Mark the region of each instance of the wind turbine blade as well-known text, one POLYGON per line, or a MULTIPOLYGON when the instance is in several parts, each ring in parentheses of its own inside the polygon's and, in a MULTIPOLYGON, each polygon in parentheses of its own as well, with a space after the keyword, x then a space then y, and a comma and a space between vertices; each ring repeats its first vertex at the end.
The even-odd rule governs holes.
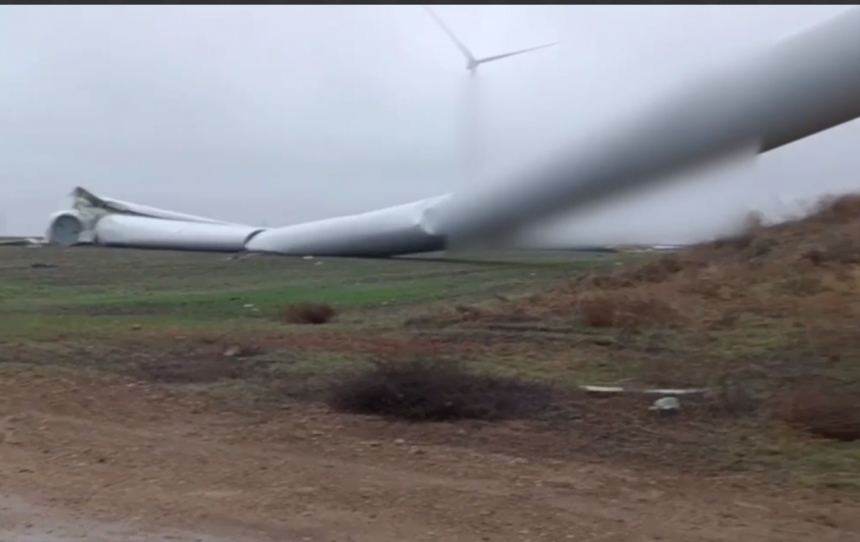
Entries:
POLYGON ((161 209, 105 197, 100 197, 82 187, 78 186, 74 188, 71 194, 75 201, 73 207, 79 211, 99 209, 105 212, 172 220, 227 225, 237 225, 232 223, 161 209))
POLYGON ((507 233, 562 212, 580 211, 601 201, 606 202, 664 181, 684 179, 681 173, 726 158, 744 160, 860 117, 860 8, 854 7, 747 59, 689 82, 650 107, 572 146, 541 169, 500 182, 461 189, 438 207, 432 230, 462 243, 507 233))
POLYGON ((440 27, 448 36, 469 62, 475 62, 475 58, 468 49, 433 11, 427 6, 422 6, 427 13, 431 16, 440 27))
POLYGON ((557 41, 552 43, 546 44, 521 50, 517 51, 494 56, 483 58, 476 61, 477 64, 481 64, 513 56, 518 55, 537 50, 547 48, 552 46, 557 45, 557 41))

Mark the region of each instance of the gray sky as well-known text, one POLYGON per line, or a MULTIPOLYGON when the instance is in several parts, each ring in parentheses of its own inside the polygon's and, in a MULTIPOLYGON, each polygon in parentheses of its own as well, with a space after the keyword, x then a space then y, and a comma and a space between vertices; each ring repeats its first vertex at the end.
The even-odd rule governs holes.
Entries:
MULTIPOLYGON (((6 234, 41 233, 51 212, 68 205, 66 195, 78 183, 99 194, 189 213, 253 224, 282 225, 382 207, 447 192, 462 182, 458 139, 466 74, 464 59, 425 13, 416 6, 1 6, 0 17, 0 173, 3 177, 0 210, 6 210, 6 234)), ((545 147, 579 135, 643 102, 691 73, 797 31, 841 11, 845 6, 695 6, 441 6, 435 9, 479 58, 560 39, 561 46, 481 67, 479 78, 487 169, 504 172, 545 147)), ((786 201, 853 189, 860 181, 860 124, 854 122, 770 153, 757 162, 755 174, 728 174, 710 183, 695 183, 594 219, 576 224, 594 234, 620 228, 673 241, 678 221, 696 221, 705 230, 750 207, 774 207, 777 190, 786 201)))

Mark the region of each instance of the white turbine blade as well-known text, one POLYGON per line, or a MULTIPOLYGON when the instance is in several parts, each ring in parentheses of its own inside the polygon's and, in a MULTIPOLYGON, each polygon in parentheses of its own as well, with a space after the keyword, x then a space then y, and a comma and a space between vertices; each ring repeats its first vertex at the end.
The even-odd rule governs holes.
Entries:
POLYGON ((103 246, 191 251, 222 252, 235 253, 243 250, 246 242, 265 229, 248 226, 191 222, 133 215, 109 214, 97 221, 93 227, 94 239, 97 244, 103 246))
POLYGON ((440 27, 449 37, 455 45, 470 62, 475 62, 475 58, 468 49, 433 11, 427 6, 422 6, 425 10, 436 22, 440 27))
POLYGON ((74 189, 71 194, 75 201, 74 208, 86 213, 92 210, 98 210, 102 213, 106 212, 133 215, 172 220, 228 225, 238 225, 229 222, 221 221, 193 215, 166 210, 110 198, 98 196, 84 188, 79 186, 74 189))
POLYGON ((448 238, 466 241, 509 232, 560 212, 580 211, 587 207, 674 177, 678 179, 682 171, 731 155, 752 157, 860 117, 860 9, 855 8, 790 38, 744 62, 682 87, 663 101, 568 149, 543 167, 510 179, 508 183, 463 189, 445 202, 434 219, 435 230, 448 238))
POLYGON ((451 195, 379 211, 268 230, 258 234, 244 246, 250 252, 368 256, 399 255, 467 246, 505 236, 560 212, 582 212, 598 203, 615 200, 625 192, 632 198, 634 189, 655 186, 658 181, 685 181, 684 171, 729 159, 741 165, 755 156, 860 117, 860 8, 852 8, 839 16, 786 40, 733 68, 693 82, 633 116, 566 148, 548 163, 495 182, 463 187, 451 195))
POLYGON ((77 201, 88 204, 93 207, 102 208, 106 206, 106 202, 101 198, 82 187, 78 186, 73 189, 69 195, 77 201))
POLYGON ((494 56, 483 58, 476 61, 477 64, 482 64, 493 61, 538 50, 546 48, 557 45, 557 41, 552 43, 546 44, 521 50, 516 51, 494 56))
POLYGON ((191 216, 155 209, 155 214, 139 214, 135 208, 117 212, 113 201, 98 197, 83 189, 75 189, 76 193, 104 203, 105 208, 87 208, 86 202, 79 208, 58 212, 51 215, 48 228, 44 237, 48 243, 70 246, 81 244, 94 244, 106 246, 193 251, 240 252, 248 240, 265 229, 235 224, 191 221, 182 218, 191 216), (173 214, 180 218, 174 219, 164 216, 173 214))
POLYGON ((306 256, 375 257, 439 251, 445 249, 445 239, 429 230, 425 222, 426 212, 449 197, 441 196, 375 211, 308 222, 263 231, 248 240, 244 248, 250 252, 264 252, 306 256))

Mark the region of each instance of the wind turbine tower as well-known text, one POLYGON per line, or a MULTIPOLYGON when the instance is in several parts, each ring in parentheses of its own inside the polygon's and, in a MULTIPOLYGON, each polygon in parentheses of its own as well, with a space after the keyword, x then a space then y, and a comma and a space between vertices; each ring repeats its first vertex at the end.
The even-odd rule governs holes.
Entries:
POLYGON ((477 58, 457 37, 435 12, 427 6, 422 6, 465 57, 466 61, 466 68, 469 73, 469 80, 464 101, 464 159, 467 179, 473 181, 477 177, 480 165, 480 138, 481 140, 477 94, 477 74, 479 66, 487 63, 549 47, 557 44, 557 42, 487 57, 477 58))

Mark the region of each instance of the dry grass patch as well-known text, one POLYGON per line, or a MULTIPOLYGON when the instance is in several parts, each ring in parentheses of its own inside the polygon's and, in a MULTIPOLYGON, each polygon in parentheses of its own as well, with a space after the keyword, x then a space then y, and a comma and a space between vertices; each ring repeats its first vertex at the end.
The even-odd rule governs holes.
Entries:
POLYGON ((586 292, 577 298, 576 303, 580 319, 585 325, 592 327, 614 327, 630 329, 649 326, 675 324, 681 319, 678 310, 666 302, 654 296, 619 291, 598 292, 586 292))
POLYGON ((780 392, 774 396, 773 414, 775 418, 784 422, 793 427, 818 437, 845 442, 860 441, 860 387, 833 383, 819 382, 798 385, 780 392))
POLYGON ((752 216, 745 232, 737 236, 691 247, 679 252, 621 266, 609 272, 586 273, 527 298, 485 304, 478 308, 439 312, 439 322, 475 324, 481 322, 570 320, 578 317, 585 325, 595 327, 640 327, 648 323, 663 325, 674 323, 717 322, 716 328, 727 328, 744 313, 775 319, 799 318, 810 310, 821 312, 824 307, 833 316, 838 305, 843 315, 854 312, 853 300, 860 297, 860 196, 845 196, 840 198, 824 200, 810 216, 767 227, 758 215, 752 216))

